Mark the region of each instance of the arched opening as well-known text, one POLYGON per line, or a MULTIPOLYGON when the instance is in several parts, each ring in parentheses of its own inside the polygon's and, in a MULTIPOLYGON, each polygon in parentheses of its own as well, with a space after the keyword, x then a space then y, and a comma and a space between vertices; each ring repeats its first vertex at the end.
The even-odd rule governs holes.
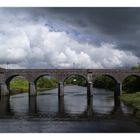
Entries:
POLYGON ((29 84, 28 80, 24 77, 19 75, 14 75, 10 77, 6 80, 7 87, 10 94, 11 95, 13 95, 21 93, 27 93, 29 89, 29 84))
POLYGON ((53 114, 58 112, 58 79, 53 76, 52 76, 48 74, 43 74, 45 75, 41 75, 36 78, 35 81, 34 81, 38 96, 37 97, 37 106, 40 112, 46 112, 44 113, 48 115, 49 113, 53 114))
MULTIPOLYGON (((139 110, 138 112, 140 105, 140 76, 136 75, 130 75, 126 77, 125 77, 122 83, 122 92, 123 94, 121 96, 121 100, 123 101, 123 105, 128 105, 133 107, 130 109, 134 109, 136 111, 132 114, 139 118, 140 114, 139 116, 139 110)), ((129 111, 129 107, 127 110, 129 111)))
POLYGON ((95 80, 93 82, 94 85, 92 86, 94 87, 93 92, 93 107, 95 112, 103 114, 110 113, 113 109, 116 103, 115 102, 115 98, 114 94, 115 96, 116 86, 117 80, 113 77, 110 75, 101 75, 97 76, 95 80))
POLYGON ((104 89, 114 91, 115 89, 116 82, 117 82, 115 78, 109 75, 102 75, 100 76, 96 76, 98 77, 94 80, 93 84, 94 82, 94 87, 101 89, 104 89))
POLYGON ((64 81, 64 91, 65 97, 64 95, 65 101, 65 109, 67 113, 72 114, 82 114, 85 110, 87 107, 87 80, 84 76, 80 75, 76 75, 72 74, 73 75, 69 75, 64 81))
POLYGON ((7 87, 9 92, 10 98, 10 100, 9 101, 11 110, 13 110, 13 113, 18 114, 25 114, 28 110, 28 99, 29 99, 28 97, 29 93, 28 95, 29 89, 29 83, 27 79, 23 76, 19 75, 13 75, 9 77, 6 81, 7 87))
POLYGON ((41 93, 43 91, 47 91, 58 88, 58 80, 54 77, 50 75, 40 75, 42 76, 38 76, 35 80, 34 82, 35 82, 36 89, 38 93, 41 93))
POLYGON ((133 93, 140 92, 140 76, 134 75, 129 75, 131 76, 127 76, 123 81, 122 86, 123 93, 133 93))
POLYGON ((87 80, 84 76, 78 75, 73 75, 75 74, 71 75, 69 75, 66 79, 65 77, 64 83, 64 87, 70 86, 71 88, 72 86, 79 87, 87 87, 87 80))

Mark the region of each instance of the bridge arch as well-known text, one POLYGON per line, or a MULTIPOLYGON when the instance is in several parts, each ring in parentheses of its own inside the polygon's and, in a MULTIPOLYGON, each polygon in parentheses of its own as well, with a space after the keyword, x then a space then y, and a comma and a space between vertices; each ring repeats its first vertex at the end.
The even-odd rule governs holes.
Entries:
POLYGON ((110 74, 98 74, 100 75, 95 75, 94 79, 93 80, 93 84, 94 82, 98 77, 102 77, 103 76, 111 78, 115 83, 118 83, 118 81, 116 77, 110 74))
POLYGON ((123 78, 122 83, 122 88, 123 92, 128 92, 129 93, 136 92, 140 91, 140 75, 138 74, 131 74, 127 75, 123 78))
POLYGON ((93 83, 93 87, 98 88, 110 90, 114 92, 114 95, 118 94, 115 92, 118 90, 116 90, 118 82, 116 78, 113 76, 109 74, 98 74, 100 75, 96 75, 94 78, 93 83))
POLYGON ((131 76, 140 78, 140 75, 138 74, 129 74, 125 76, 124 76, 122 80, 122 84, 123 82, 126 78, 127 78, 131 76))
POLYGON ((86 81, 87 84, 88 82, 88 80, 86 76, 79 74, 70 74, 66 76, 65 77, 63 80, 63 85, 64 83, 67 79, 68 79, 73 76, 78 76, 82 78, 86 81))
POLYGON ((36 92, 37 94, 38 91, 50 89, 54 88, 58 88, 58 84, 59 82, 57 77, 56 79, 56 76, 46 73, 47 74, 40 74, 35 77, 33 83, 34 81, 34 84, 36 92))
MULTIPOLYGON (((63 85, 64 92, 68 92, 66 91, 69 90, 69 86, 73 85, 71 86, 76 85, 80 87, 81 86, 82 87, 86 87, 87 90, 86 91, 87 94, 91 94, 89 93, 89 89, 88 85, 89 85, 88 81, 86 77, 80 74, 71 74, 67 75, 64 79, 62 83, 63 85)), ((79 88, 77 87, 73 88, 75 87, 71 88, 74 90, 75 88, 79 88)))
POLYGON ((42 77, 47 76, 55 78, 58 82, 59 80, 56 76, 51 74, 46 73, 44 74, 40 74, 34 77, 33 82, 36 84, 38 80, 42 77))
MULTIPOLYGON (((5 79, 5 83, 7 87, 8 92, 10 93, 11 92, 11 88, 10 85, 13 79, 17 77, 22 77, 23 79, 21 80, 25 80, 27 82, 28 90, 29 88, 29 82, 28 78, 24 75, 20 74, 14 74, 9 76, 5 79)), ((22 92, 24 91, 22 90, 21 90, 22 92)))
POLYGON ((11 75, 6 78, 5 79, 5 83, 7 84, 14 78, 18 76, 20 76, 24 78, 29 82, 28 78, 24 75, 20 74, 15 74, 11 75))

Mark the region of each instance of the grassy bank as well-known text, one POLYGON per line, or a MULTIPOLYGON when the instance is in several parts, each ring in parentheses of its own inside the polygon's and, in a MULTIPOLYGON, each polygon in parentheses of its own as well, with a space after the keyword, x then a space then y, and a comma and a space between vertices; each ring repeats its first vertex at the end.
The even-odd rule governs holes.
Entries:
POLYGON ((28 82, 25 80, 13 80, 15 81, 11 81, 10 86, 11 90, 22 90, 27 91, 29 87, 28 82))
POLYGON ((126 94, 122 94, 120 97, 121 100, 127 105, 133 107, 136 111, 136 112, 135 116, 140 119, 140 92, 135 92, 137 93, 126 94))
MULTIPOLYGON (((12 81, 11 80, 10 86, 11 94, 16 94, 21 93, 28 92, 29 88, 29 83, 25 80, 21 79, 17 79, 12 81)), ((37 87, 37 91, 43 91, 50 90, 56 87, 56 86, 53 85, 53 86, 49 84, 48 83, 47 81, 46 84, 48 86, 44 87, 46 86, 43 87, 39 87, 39 84, 37 87)), ((40 85, 40 80, 39 83, 40 85)))

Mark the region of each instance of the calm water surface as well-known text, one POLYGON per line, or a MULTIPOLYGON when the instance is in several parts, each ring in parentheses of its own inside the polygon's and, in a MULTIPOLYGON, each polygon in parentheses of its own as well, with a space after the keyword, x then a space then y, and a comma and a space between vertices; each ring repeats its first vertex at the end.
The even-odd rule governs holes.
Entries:
POLYGON ((15 95, 10 97, 10 99, 6 98, 1 99, 0 104, 0 132, 41 132, 45 133, 49 132, 74 132, 72 133, 79 132, 83 133, 90 132, 140 132, 140 121, 135 118, 134 115, 135 111, 131 108, 129 108, 119 101, 119 99, 114 100, 113 92, 107 90, 101 89, 94 89, 94 94, 92 98, 87 98, 86 93, 87 92, 86 88, 77 86, 66 86, 65 89, 65 94, 63 98, 58 98, 57 89, 46 91, 48 92, 42 92, 36 97, 38 98, 32 97, 28 98, 28 93, 15 95))

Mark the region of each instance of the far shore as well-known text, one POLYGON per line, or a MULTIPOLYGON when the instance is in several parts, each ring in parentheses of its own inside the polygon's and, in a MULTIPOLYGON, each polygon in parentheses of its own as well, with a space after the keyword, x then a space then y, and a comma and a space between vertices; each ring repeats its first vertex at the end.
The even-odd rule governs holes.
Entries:
MULTIPOLYGON (((10 91, 10 95, 16 95, 20 93, 28 93, 29 91, 28 90, 30 89, 11 89, 10 91)), ((51 88, 37 88, 37 92, 41 92, 51 90, 57 88, 55 87, 51 88)))

